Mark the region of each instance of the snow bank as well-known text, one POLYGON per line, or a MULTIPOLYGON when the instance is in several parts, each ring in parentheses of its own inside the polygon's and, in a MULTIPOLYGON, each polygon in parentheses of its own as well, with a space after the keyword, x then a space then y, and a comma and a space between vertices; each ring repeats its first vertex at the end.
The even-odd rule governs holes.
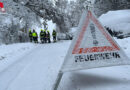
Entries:
POLYGON ((29 43, 20 43, 18 44, 5 45, 1 45, 0 48, 1 53, 0 54, 0 65, 1 69, 0 67, 0 72, 4 70, 6 68, 13 63, 17 61, 17 59, 21 58, 22 57, 27 53, 29 53, 29 50, 30 52, 33 48, 37 47, 33 44, 29 43))
POLYGON ((130 37, 128 38, 124 38, 123 40, 119 39, 115 39, 121 47, 125 52, 130 59, 130 37))
POLYGON ((114 11, 110 11, 105 14, 104 14, 99 17, 100 22, 105 26, 109 27, 113 30, 118 31, 123 31, 125 33, 130 33, 130 10, 129 9, 127 10, 122 10, 114 11))

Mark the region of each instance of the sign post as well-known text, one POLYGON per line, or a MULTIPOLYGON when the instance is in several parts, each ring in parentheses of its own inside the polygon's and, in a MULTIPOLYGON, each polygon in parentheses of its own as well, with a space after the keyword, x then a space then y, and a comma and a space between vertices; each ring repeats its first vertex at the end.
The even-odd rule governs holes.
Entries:
POLYGON ((60 72, 59 73, 57 77, 56 81, 53 88, 55 88, 52 90, 57 90, 60 82, 62 78, 63 74, 64 73, 60 72))
MULTIPOLYGON (((53 90, 57 90, 61 80, 63 75, 63 72, 60 70, 58 74, 57 78, 54 85, 53 90)), ((92 9, 92 5, 91 1, 87 1, 87 4, 86 9, 91 10, 92 9)))
POLYGON ((97 68, 113 66, 126 65, 130 65, 130 61, 129 58, 128 58, 120 47, 107 31, 101 24, 96 17, 92 11, 92 4, 90 0, 89 1, 87 4, 87 10, 84 11, 80 20, 77 33, 74 38, 71 44, 61 69, 59 73, 53 90, 57 90, 57 89, 62 78, 64 72, 80 70, 86 69, 97 68))

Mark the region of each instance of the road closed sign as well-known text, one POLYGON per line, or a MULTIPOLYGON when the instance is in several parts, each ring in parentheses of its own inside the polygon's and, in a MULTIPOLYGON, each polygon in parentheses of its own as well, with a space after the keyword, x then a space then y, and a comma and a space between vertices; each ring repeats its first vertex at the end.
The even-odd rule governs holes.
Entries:
POLYGON ((62 72, 76 70, 86 69, 95 68, 104 67, 113 66, 122 65, 126 65, 130 64, 130 60, 129 59, 122 50, 119 46, 111 36, 105 29, 97 19, 94 14, 91 11, 87 10, 89 11, 84 11, 84 13, 83 13, 78 27, 77 34, 76 34, 74 39, 73 40, 66 56, 62 67, 61 70, 62 72))

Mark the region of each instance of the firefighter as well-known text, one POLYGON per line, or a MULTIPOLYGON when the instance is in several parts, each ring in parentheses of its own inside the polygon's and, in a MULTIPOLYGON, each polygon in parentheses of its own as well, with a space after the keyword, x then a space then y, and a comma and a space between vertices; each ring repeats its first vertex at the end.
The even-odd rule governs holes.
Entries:
POLYGON ((50 43, 51 43, 50 38, 50 34, 49 30, 47 30, 46 37, 47 42, 50 43))
POLYGON ((41 43, 44 43, 44 40, 45 34, 43 30, 44 29, 41 29, 40 36, 41 43))
POLYGON ((57 34, 55 30, 53 29, 52 35, 53 37, 53 42, 56 42, 56 36, 57 34))
POLYGON ((43 33, 44 33, 43 38, 45 44, 47 40, 46 39, 46 30, 44 30, 43 33))
POLYGON ((38 37, 37 32, 33 29, 32 35, 34 43, 38 43, 38 37))
POLYGON ((30 41, 31 43, 33 38, 32 37, 32 32, 30 28, 29 31, 29 35, 30 41))

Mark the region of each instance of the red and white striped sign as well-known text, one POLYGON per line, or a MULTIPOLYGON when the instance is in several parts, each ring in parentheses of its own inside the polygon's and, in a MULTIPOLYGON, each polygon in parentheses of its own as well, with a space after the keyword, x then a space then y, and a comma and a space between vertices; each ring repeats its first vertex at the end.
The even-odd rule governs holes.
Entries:
POLYGON ((89 10, 88 11, 84 11, 81 18, 78 28, 77 33, 75 36, 75 37, 72 42, 67 54, 62 67, 61 70, 62 72, 74 70, 86 69, 95 68, 104 67, 113 66, 122 65, 126 65, 130 64, 130 60, 129 59, 125 54, 123 51, 116 42, 106 30, 101 24, 93 13, 89 10))
POLYGON ((120 49, 117 45, 112 39, 110 35, 106 33, 103 27, 92 14, 91 11, 88 11, 88 13, 86 17, 87 17, 87 20, 86 20, 84 25, 81 31, 76 43, 74 48, 72 54, 78 54, 87 53, 100 52, 111 51, 120 50, 120 49), (83 38, 85 34, 85 31, 86 33, 88 29, 87 28, 89 24, 90 20, 92 20, 95 24, 98 29, 98 31, 99 29, 101 33, 105 36, 106 40, 108 40, 111 45, 112 46, 99 46, 84 48, 80 48, 80 45, 83 40, 83 38))

